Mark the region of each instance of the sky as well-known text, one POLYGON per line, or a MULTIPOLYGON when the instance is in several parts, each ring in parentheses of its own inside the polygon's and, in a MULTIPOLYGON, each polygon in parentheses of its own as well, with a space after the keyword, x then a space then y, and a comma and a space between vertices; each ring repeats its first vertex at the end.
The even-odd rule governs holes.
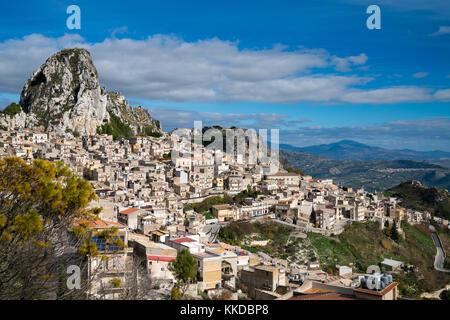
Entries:
POLYGON ((79 1, 31 0, 14 3, 2 1, 0 8, 0 109, 11 102, 18 102, 23 85, 33 72, 50 56, 63 48, 82 47, 90 51, 99 73, 101 83, 109 91, 121 91, 133 106, 141 105, 149 109, 152 116, 162 122, 164 130, 194 126, 194 120, 202 120, 204 125, 240 126, 257 129, 280 129, 280 142, 300 147, 350 139, 371 145, 392 149, 439 150, 450 151, 450 0, 400 0, 378 1, 370 0, 260 1, 151 1, 79 1), (381 8, 381 29, 369 30, 366 25, 368 6, 375 4, 381 8), (78 5, 81 11, 81 30, 68 30, 66 23, 70 15, 66 12, 69 5, 78 5))

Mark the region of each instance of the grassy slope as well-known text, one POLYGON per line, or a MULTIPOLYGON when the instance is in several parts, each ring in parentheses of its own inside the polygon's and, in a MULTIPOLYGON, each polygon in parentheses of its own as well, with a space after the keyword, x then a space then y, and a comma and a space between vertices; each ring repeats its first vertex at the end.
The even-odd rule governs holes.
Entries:
POLYGON ((400 283, 400 289, 402 294, 410 296, 417 296, 422 292, 435 290, 440 288, 450 281, 450 275, 435 271, 433 266, 436 250, 427 228, 423 226, 413 226, 402 224, 406 238, 398 244, 387 237, 378 227, 377 223, 371 222, 367 223, 355 223, 350 226, 339 236, 329 238, 316 234, 308 234, 312 244, 318 251, 320 261, 324 270, 337 264, 346 265, 352 263, 358 271, 365 271, 369 265, 380 263, 385 258, 392 258, 416 266, 418 271, 395 277, 400 283))
MULTIPOLYGON (((402 261, 406 264, 410 264, 416 267, 416 271, 395 276, 395 280, 400 283, 399 287, 402 295, 417 297, 422 293, 440 289, 450 282, 450 275, 434 270, 434 259, 436 250, 427 227, 420 225, 412 226, 402 222, 402 228, 405 234, 405 239, 400 240, 398 244, 390 239, 385 232, 380 230, 377 222, 367 222, 365 223, 354 223, 346 228, 344 232, 338 236, 328 237, 313 233, 308 233, 308 239, 292 239, 288 243, 288 238, 292 231, 271 223, 233 223, 220 231, 225 237, 218 237, 223 241, 230 243, 243 245, 247 237, 252 234, 259 234, 258 239, 270 239, 269 245, 263 247, 257 246, 253 247, 242 246, 253 251, 263 251, 274 257, 286 258, 297 252, 293 246, 310 244, 317 252, 322 269, 327 271, 333 268, 336 264, 345 265, 353 264, 355 271, 364 272, 371 265, 377 265, 385 258, 389 258, 402 261), (231 239, 224 239, 231 234, 231 239)), ((445 248, 450 250, 450 236, 444 235, 442 240, 445 248)))
POLYGON ((410 208, 421 211, 428 211, 438 216, 450 219, 450 194, 446 191, 435 188, 425 188, 419 185, 406 182, 387 190, 388 194, 401 198, 401 205, 407 208, 410 208))
POLYGON ((381 240, 385 240, 392 246, 393 242, 385 236, 379 228, 377 223, 368 223, 354 223, 346 228, 345 232, 338 236, 334 237, 326 237, 319 234, 309 233, 308 236, 311 240, 312 245, 316 248, 320 257, 320 261, 324 268, 332 267, 337 264, 346 265, 351 263, 361 271, 365 270, 369 265, 378 264, 383 255, 388 254, 389 250, 384 248, 381 244, 381 240))
POLYGON ((240 223, 232 223, 225 227, 221 228, 218 236, 219 240, 232 244, 237 244, 243 247, 243 248, 252 252, 256 252, 261 251, 266 253, 273 257, 286 259, 289 255, 286 251, 287 247, 287 243, 291 230, 287 228, 271 222, 267 223, 266 222, 262 223, 256 222, 257 223, 242 222, 240 223), (268 245, 263 247, 261 246, 250 246, 245 244, 253 234, 257 234, 258 236, 255 240, 270 240, 268 245))

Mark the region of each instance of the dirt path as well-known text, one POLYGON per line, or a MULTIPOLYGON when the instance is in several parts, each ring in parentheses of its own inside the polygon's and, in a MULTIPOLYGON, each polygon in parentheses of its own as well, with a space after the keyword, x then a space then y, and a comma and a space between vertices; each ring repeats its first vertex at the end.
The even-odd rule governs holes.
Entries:
POLYGON ((449 283, 446 287, 430 293, 424 293, 420 296, 424 298, 432 298, 439 299, 439 297, 442 291, 447 290, 450 288, 450 284, 449 283))

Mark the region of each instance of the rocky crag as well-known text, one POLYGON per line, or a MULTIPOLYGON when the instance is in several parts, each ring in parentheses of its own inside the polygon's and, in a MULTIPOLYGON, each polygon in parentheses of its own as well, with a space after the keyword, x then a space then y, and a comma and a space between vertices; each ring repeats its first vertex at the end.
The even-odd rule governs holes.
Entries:
POLYGON ((107 93, 105 88, 100 86, 98 73, 92 61, 90 53, 84 49, 65 49, 52 56, 32 75, 23 88, 20 99, 20 108, 10 108, 11 112, 0 114, 0 126, 10 128, 27 128, 46 131, 52 131, 67 137, 92 135, 98 133, 107 133, 120 137, 124 135, 158 135, 162 133, 161 123, 151 117, 147 110, 140 107, 132 108, 120 93, 107 93), (117 128, 121 128, 121 133, 116 133, 117 128))

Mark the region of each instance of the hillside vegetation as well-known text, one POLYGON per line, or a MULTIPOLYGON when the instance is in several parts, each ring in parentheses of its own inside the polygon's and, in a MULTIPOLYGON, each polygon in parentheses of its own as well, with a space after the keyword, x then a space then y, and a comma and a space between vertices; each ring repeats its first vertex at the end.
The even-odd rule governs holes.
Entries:
POLYGON ((450 193, 446 191, 435 188, 426 188, 416 181, 407 181, 387 190, 386 195, 397 197, 401 200, 400 205, 406 208, 409 208, 420 211, 428 211, 437 216, 450 219, 450 193))
POLYGON ((273 257, 286 259, 288 258, 287 245, 291 230, 287 228, 271 222, 265 222, 261 223, 257 222, 253 223, 245 222, 234 222, 220 229, 218 236, 219 240, 232 245, 238 245, 247 250, 255 253, 259 251, 266 253, 273 257), (253 240, 261 241, 262 240, 268 240, 268 244, 265 246, 252 246, 248 244, 253 240))
MULTIPOLYGON (((415 266, 401 274, 394 275, 394 279, 399 282, 399 287, 401 295, 418 298, 421 293, 434 291, 443 287, 450 282, 450 275, 434 270, 434 259, 436 250, 428 228, 422 225, 413 226, 405 223, 400 224, 405 236, 396 241, 391 239, 392 234, 390 229, 380 230, 378 222, 354 223, 346 227, 345 231, 340 235, 329 237, 314 233, 308 233, 306 240, 295 236, 293 230, 278 225, 272 222, 257 223, 239 222, 234 222, 220 229, 218 239, 224 242, 235 245, 239 245, 252 252, 262 251, 272 256, 301 264, 318 259, 323 270, 333 274, 335 265, 345 265, 352 266, 355 272, 364 273, 370 265, 379 265, 384 258, 389 258, 401 261, 406 265, 415 266), (270 240, 266 246, 249 245, 250 240, 270 240)), ((450 242, 450 238, 444 237, 444 249, 450 242)))
POLYGON ((389 231, 380 231, 378 222, 367 222, 365 223, 354 223, 346 228, 342 234, 334 237, 326 237, 319 234, 308 234, 312 244, 317 250, 323 270, 328 270, 337 264, 344 265, 352 265, 356 271, 365 272, 369 265, 378 265, 385 257, 401 261, 408 265, 413 265, 415 269, 393 277, 399 282, 400 293, 405 296, 418 297, 421 293, 433 291, 441 288, 450 281, 450 275, 434 270, 434 260, 436 249, 427 227, 422 225, 412 226, 402 222, 405 238, 396 242, 389 238, 389 231))
MULTIPOLYGON (((132 128, 121 120, 121 119, 110 112, 110 122, 105 123, 97 128, 97 134, 103 134, 112 135, 114 140, 126 139, 130 139, 134 134, 132 128)), ((160 132, 154 131, 149 127, 143 127, 142 130, 139 126, 138 133, 139 135, 144 136, 161 137, 162 135, 160 132)))
POLYGON ((20 105, 16 103, 12 103, 6 107, 5 108, 4 110, 0 111, 1 114, 10 115, 8 116, 12 117, 21 112, 21 110, 22 110, 20 105))

